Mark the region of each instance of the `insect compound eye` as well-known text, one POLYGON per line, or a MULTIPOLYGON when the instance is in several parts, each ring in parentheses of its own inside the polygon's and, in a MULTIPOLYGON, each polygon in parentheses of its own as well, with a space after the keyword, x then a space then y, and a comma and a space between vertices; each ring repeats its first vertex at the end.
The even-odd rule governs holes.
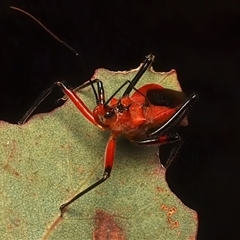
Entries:
POLYGON ((108 108, 105 113, 104 116, 105 119, 109 119, 114 117, 115 115, 114 109, 112 108, 108 108))
POLYGON ((152 89, 148 91, 147 90, 146 96, 148 100, 152 105, 161 106, 165 106, 170 108, 174 108, 182 104, 186 99, 186 97, 184 93, 183 92, 175 91, 176 90, 161 88, 163 89, 152 89))

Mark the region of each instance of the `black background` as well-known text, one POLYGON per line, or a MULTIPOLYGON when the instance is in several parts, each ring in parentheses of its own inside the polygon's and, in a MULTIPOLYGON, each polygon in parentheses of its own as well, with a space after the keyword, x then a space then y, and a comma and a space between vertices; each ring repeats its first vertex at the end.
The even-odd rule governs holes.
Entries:
MULTIPOLYGON (((180 83, 185 92, 189 94, 194 91, 199 94, 200 99, 189 116, 190 126, 180 131, 185 143, 178 160, 172 164, 167 173, 167 179, 171 188, 185 204, 199 212, 199 227, 198 240, 227 239, 240 239, 240 212, 239 208, 240 198, 239 186, 240 178, 239 140, 240 64, 240 1, 174 1, 170 0, 160 1, 149 0, 143 1, 108 0, 102 1, 83 0, 79 1, 43 1, 17 0, 15 1, 1 1, 0 44, 0 119, 10 122, 16 123, 31 105, 41 92, 57 80, 65 79, 71 86, 76 87, 91 77, 95 69, 102 67, 112 70, 126 70, 137 67, 147 54, 151 52, 156 56, 153 66, 156 71, 168 71, 173 68, 177 70, 180 83), (21 13, 9 9, 10 5, 22 8, 32 14, 46 25, 52 31, 78 51, 81 56, 77 57, 51 37, 32 20, 21 13)), ((59 96, 58 92, 54 92, 37 111, 49 111, 56 106, 55 101, 59 96)))

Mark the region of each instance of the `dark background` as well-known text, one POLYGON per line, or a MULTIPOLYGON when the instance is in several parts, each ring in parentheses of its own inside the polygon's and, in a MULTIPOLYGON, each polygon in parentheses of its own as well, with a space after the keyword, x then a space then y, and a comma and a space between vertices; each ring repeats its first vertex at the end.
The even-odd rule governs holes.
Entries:
MULTIPOLYGON (((168 71, 173 68, 177 70, 180 82, 185 92, 189 94, 194 91, 199 94, 200 99, 189 116, 190 126, 181 131, 185 144, 178 159, 172 164, 167 173, 167 179, 171 188, 185 204, 197 211, 199 216, 198 240, 227 239, 240 239, 240 205, 240 175, 239 142, 240 62, 240 1, 204 1, 200 2, 167 0, 163 1, 148 0, 144 1, 107 0, 101 1, 84 0, 80 1, 46 1, 16 0, 16 1, 1 1, 0 44, 0 119, 13 123, 17 122, 43 90, 57 80, 65 79, 73 88, 90 78, 96 68, 102 67, 112 70, 126 70, 137 67, 147 54, 151 52, 155 55, 154 70, 159 71, 168 71), (79 52, 79 58, 51 37, 31 19, 23 14, 9 9, 10 5, 22 8, 44 23, 47 27, 79 52)), ((55 101, 60 95, 56 90, 37 111, 49 111, 56 106, 55 101)))

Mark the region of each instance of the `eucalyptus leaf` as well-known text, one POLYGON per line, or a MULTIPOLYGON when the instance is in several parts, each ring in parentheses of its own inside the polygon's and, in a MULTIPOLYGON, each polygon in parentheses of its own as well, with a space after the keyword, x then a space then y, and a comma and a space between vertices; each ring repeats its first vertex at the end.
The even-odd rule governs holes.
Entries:
MULTIPOLYGON (((136 146, 123 138, 118 138, 116 156, 111 176, 107 181, 79 199, 68 207, 62 218, 60 218, 59 206, 101 177, 103 173, 104 150, 109 136, 109 132, 100 130, 88 122, 75 107, 71 101, 67 100, 65 104, 50 113, 35 115, 25 124, 21 126, 0 122, 1 140, 0 148, 1 156, 1 203, 2 201, 0 232, 2 239, 14 240, 18 239, 52 239, 79 239, 83 240, 94 239, 104 240, 133 239, 195 239, 197 228, 197 216, 195 212, 187 208, 170 190, 165 179, 165 169, 159 164, 158 147, 148 147, 136 146)), ((107 97, 111 96, 122 83, 132 79, 138 69, 125 72, 113 72, 103 69, 97 69, 93 77, 103 81, 107 97)), ((138 83, 137 88, 147 83, 156 83, 170 89, 181 90, 174 70, 167 73, 156 73, 150 68, 138 83)), ((91 87, 77 91, 79 95, 91 110, 95 107, 95 99, 91 87)))

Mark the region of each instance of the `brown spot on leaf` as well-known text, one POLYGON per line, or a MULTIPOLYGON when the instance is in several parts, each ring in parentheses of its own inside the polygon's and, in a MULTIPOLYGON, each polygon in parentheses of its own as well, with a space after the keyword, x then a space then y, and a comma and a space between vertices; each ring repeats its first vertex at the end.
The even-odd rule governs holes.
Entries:
POLYGON ((7 227, 9 229, 15 228, 20 226, 21 220, 16 218, 17 219, 11 219, 11 223, 8 224, 7 227))
MULTIPOLYGON (((15 157, 16 151, 16 141, 14 140, 10 141, 12 142, 8 141, 5 147, 10 149, 5 165, 4 164, 3 169, 12 175, 18 177, 22 176, 21 175, 15 168, 11 166, 11 162, 12 162, 17 158, 15 157)), ((6 150, 7 152, 7 149, 6 150)))
POLYGON ((179 228, 179 224, 178 220, 176 220, 173 218, 175 213, 177 213, 177 208, 175 207, 170 207, 164 204, 163 203, 160 207, 162 210, 166 212, 167 221, 169 225, 170 229, 179 228))
POLYGON ((169 217, 167 218, 169 219, 167 219, 171 229, 178 228, 179 226, 179 222, 176 220, 174 220, 169 217))
POLYGON ((9 156, 8 155, 9 160, 15 159, 14 158, 16 151, 16 141, 14 140, 10 141, 12 142, 12 146, 9 156))
POLYGON ((167 214, 170 218, 174 213, 178 212, 177 211, 176 207, 171 207, 167 213, 167 214))
POLYGON ((95 229, 93 233, 93 240, 125 240, 126 238, 124 235, 123 231, 120 227, 115 221, 114 217, 111 215, 102 210, 98 210, 96 211, 95 220, 95 229))
POLYGON ((8 163, 4 165, 3 168, 3 169, 12 175, 17 176, 15 177, 19 177, 22 175, 20 173, 9 164, 8 163))
POLYGON ((158 192, 162 193, 166 191, 164 188, 160 187, 157 186, 156 189, 158 192))
POLYGON ((169 208, 167 205, 163 204, 161 206, 162 211, 163 210, 168 210, 169 208))
POLYGON ((21 226, 22 221, 18 213, 13 210, 14 209, 8 208, 10 209, 6 209, 6 212, 5 219, 7 223, 6 227, 7 227, 8 230, 13 230, 11 229, 17 228, 21 226))

